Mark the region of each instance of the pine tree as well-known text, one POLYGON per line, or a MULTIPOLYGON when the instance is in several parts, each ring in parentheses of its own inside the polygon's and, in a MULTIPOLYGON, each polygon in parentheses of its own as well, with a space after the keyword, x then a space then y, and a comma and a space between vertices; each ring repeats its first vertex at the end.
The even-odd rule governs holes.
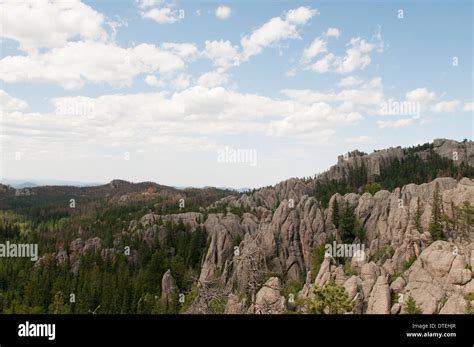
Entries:
POLYGON ((60 291, 58 291, 54 296, 54 300, 51 306, 50 311, 55 314, 63 313, 64 305, 64 296, 62 292, 60 291))
POLYGON ((312 277, 313 282, 314 280, 318 274, 322 263, 323 263, 325 256, 325 244, 328 243, 332 243, 333 239, 328 239, 330 240, 326 240, 326 242, 321 244, 313 249, 312 260, 312 271, 311 273, 312 277))
POLYGON ((355 218, 353 209, 347 201, 346 201, 339 220, 339 225, 338 229, 341 239, 342 243, 352 243, 355 237, 354 231, 355 225, 355 218))
POLYGON ((339 217, 340 219, 339 212, 340 214, 337 198, 334 198, 333 203, 333 208, 332 221, 336 228, 338 228, 339 224, 339 217))
POLYGON ((418 196, 417 201, 417 205, 415 214, 414 219, 414 223, 417 230, 421 233, 423 232, 421 224, 421 216, 422 214, 420 202, 420 198, 418 196))
POLYGON ((352 312, 354 308, 354 304, 349 299, 344 287, 339 286, 333 281, 331 281, 322 288, 315 285, 314 292, 314 297, 311 301, 309 305, 309 312, 315 314, 343 314, 347 313, 352 312))
POLYGON ((445 236, 443 231, 442 220, 442 216, 441 197, 439 193, 439 186, 437 182, 433 193, 433 197, 432 210, 431 219, 429 227, 429 231, 431 234, 434 240, 444 240, 445 236))
POLYGON ((472 230, 472 228, 474 224, 474 208, 469 201, 465 201, 458 215, 458 219, 460 219, 456 222, 459 223, 461 231, 465 234, 468 235, 472 230))
POLYGON ((418 307, 416 301, 412 298, 411 294, 407 299, 404 305, 403 312, 407 314, 421 314, 422 312, 422 310, 418 307))

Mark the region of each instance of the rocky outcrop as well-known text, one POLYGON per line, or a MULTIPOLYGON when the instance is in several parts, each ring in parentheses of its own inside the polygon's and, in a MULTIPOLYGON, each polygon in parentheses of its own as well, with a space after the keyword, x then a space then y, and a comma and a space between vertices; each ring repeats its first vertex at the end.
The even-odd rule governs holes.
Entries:
POLYGON ((82 251, 85 252, 94 252, 94 253, 98 251, 102 248, 102 242, 100 238, 96 237, 89 239, 85 242, 84 247, 82 251))
POLYGON ((223 272, 228 262, 231 261, 234 255, 234 247, 238 246, 236 241, 243 238, 243 229, 240 223, 240 218, 237 216, 229 213, 224 216, 223 214, 210 214, 204 224, 206 229, 209 233, 210 241, 209 249, 203 262, 199 279, 200 282, 207 282, 223 272))
POLYGON ((460 294, 452 294, 447 300, 447 301, 442 308, 439 313, 442 314, 462 314, 466 313, 466 301, 462 295, 460 294))
POLYGON ((272 277, 267 281, 257 293, 256 298, 255 306, 250 308, 250 312, 258 314, 274 314, 283 313, 285 310, 285 298, 280 295, 281 286, 280 285, 280 280, 276 277, 272 277))
POLYGON ((411 295, 424 313, 439 313, 441 310, 444 313, 456 313, 455 307, 460 307, 453 298, 450 302, 449 298, 459 292, 460 285, 467 284, 472 279, 472 271, 467 268, 466 255, 458 253, 453 245, 448 242, 442 241, 436 241, 423 251, 419 258, 407 272, 407 283, 404 292, 411 295), (449 306, 445 307, 444 306, 449 302, 449 306))
MULTIPOLYGON (((297 296, 302 301, 310 299, 314 286, 324 286, 329 280, 344 287, 349 299, 354 302, 356 313, 369 313, 394 314, 403 313, 406 297, 411 296, 424 313, 456 313, 462 309, 462 296, 472 288, 472 268, 474 260, 473 226, 471 220, 459 220, 464 202, 474 203, 474 181, 470 179, 438 178, 426 184, 409 184, 391 191, 381 190, 373 194, 367 193, 333 194, 326 209, 312 196, 314 184, 319 180, 341 180, 351 171, 364 166, 369 177, 377 176, 395 159, 402 159, 407 152, 399 147, 367 154, 355 151, 340 157, 336 165, 313 179, 290 179, 275 185, 244 194, 227 196, 210 205, 207 211, 180 213, 170 215, 151 213, 132 223, 118 238, 136 237, 147 242, 157 236, 163 245, 166 240, 166 228, 157 221, 185 224, 190 231, 201 227, 207 231, 209 245, 201 265, 198 283, 202 287, 218 284, 227 299, 225 309, 226 313, 243 313, 248 312, 275 313, 285 310, 285 300, 280 293, 281 287, 290 283, 299 283, 304 286, 297 296), (355 217, 365 231, 365 240, 353 240, 364 245, 363 257, 347 257, 344 267, 331 257, 325 258, 316 270, 313 258, 315 248, 325 244, 330 236, 340 243, 341 238, 333 221, 333 203, 336 199, 340 206, 347 204, 354 208, 355 217), (443 213, 446 217, 443 225, 446 241, 434 241, 429 230, 435 188, 439 190, 443 213), (224 209, 226 213, 212 213, 224 209), (269 273, 274 277, 267 281, 269 273)), ((441 139, 415 153, 423 158, 433 151, 442 157, 452 159, 456 151, 456 164, 465 163, 474 164, 474 142, 458 142, 441 139)), ((71 257, 87 248, 91 250, 100 249, 100 245, 95 241, 88 240, 88 246, 77 240, 71 247, 71 257)))
MULTIPOLYGON (((339 156, 337 163, 328 170, 319 175, 316 179, 323 180, 341 180, 347 176, 350 170, 354 170, 363 166, 367 169, 368 176, 372 177, 380 175, 382 169, 386 168, 393 159, 402 159, 406 154, 404 150, 400 147, 396 147, 377 151, 369 154, 366 154, 356 150, 339 156)), ((461 165, 461 163, 466 163, 471 166, 474 166, 474 141, 460 142, 444 139, 435 139, 432 144, 433 151, 442 157, 449 159, 454 161, 456 165, 461 165)), ((430 149, 426 149, 415 153, 422 158, 426 158, 429 154, 430 149)))
POLYGON ((176 301, 179 291, 174 278, 171 273, 170 269, 165 272, 165 273, 162 278, 162 291, 161 300, 170 302, 171 301, 176 301))
POLYGON ((247 306, 246 301, 245 299, 239 300, 238 296, 231 293, 228 298, 225 309, 224 313, 227 314, 242 314, 247 313, 247 306))
POLYGON ((472 141, 462 142, 458 142, 453 140, 445 139, 435 139, 433 142, 433 147, 435 152, 439 154, 440 156, 445 158, 452 159, 457 155, 457 160, 454 160, 455 164, 459 165, 463 162, 467 162, 470 166, 474 166, 474 145, 472 141))
POLYGON ((349 152, 339 156, 338 159, 337 164, 333 166, 328 170, 317 176, 317 179, 322 180, 341 180, 346 177, 350 171, 363 166, 367 168, 369 177, 372 176, 379 175, 382 169, 386 167, 392 159, 396 158, 401 159, 404 155, 402 147, 397 147, 378 151, 370 154, 365 154, 356 150, 356 151, 349 152))
MULTIPOLYGON (((434 241, 428 231, 430 222, 433 191, 438 187, 443 203, 443 211, 449 215, 456 212, 467 201, 474 204, 474 181, 469 179, 438 178, 432 182, 420 185, 410 184, 392 192, 380 191, 375 194, 357 194, 335 195, 330 200, 337 199, 342 203, 346 201, 355 208, 356 217, 366 230, 365 257, 349 259, 350 268, 355 274, 347 276, 342 267, 329 257, 324 259, 312 284, 309 273, 313 266, 312 256, 315 247, 324 243, 329 236, 339 237, 336 229, 332 222, 332 209, 322 207, 313 197, 303 196, 293 206, 288 199, 282 200, 275 211, 261 207, 258 213, 247 213, 242 219, 228 212, 226 216, 211 213, 205 223, 210 239, 210 245, 202 266, 200 279, 204 281, 218 277, 230 294, 235 289, 241 293, 250 291, 249 283, 262 286, 258 279, 264 278, 264 273, 273 273, 287 281, 305 283, 298 297, 302 300, 310 298, 313 286, 322 286, 331 280, 344 287, 350 300, 354 300, 357 313, 403 313, 404 300, 392 304, 392 297, 407 298, 410 294, 424 313, 439 313, 444 306, 449 303, 443 312, 459 311, 459 305, 447 300, 449 296, 472 282, 471 260, 474 247, 472 236, 449 226, 445 230, 448 241, 434 241), (414 216, 421 210, 419 225, 415 225, 414 216), (235 240, 239 237, 243 239, 237 246, 235 240)), ((242 302, 229 299, 227 311, 242 312, 242 302)), ((273 303, 278 302, 276 292, 274 290, 273 303)))
POLYGON ((381 275, 378 278, 370 295, 368 301, 367 314, 386 314, 390 313, 391 303, 390 288, 388 284, 386 276, 381 275))

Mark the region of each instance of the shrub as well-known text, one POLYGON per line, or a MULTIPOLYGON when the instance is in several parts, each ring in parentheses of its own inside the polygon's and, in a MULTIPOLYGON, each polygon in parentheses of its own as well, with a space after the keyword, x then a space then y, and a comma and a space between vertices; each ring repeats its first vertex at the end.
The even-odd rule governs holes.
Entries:
POLYGON ((344 269, 344 274, 349 277, 355 275, 357 275, 357 271, 351 267, 351 263, 348 261, 344 264, 343 271, 344 269))
POLYGON ((322 287, 315 286, 314 291, 314 297, 311 301, 309 305, 309 312, 315 314, 341 314, 348 313, 352 312, 354 308, 354 304, 348 299, 348 295, 345 291, 344 287, 339 286, 333 281, 331 281, 322 287))
POLYGON ((377 192, 382 189, 381 185, 378 183, 368 183, 370 184, 366 184, 363 188, 363 193, 369 193, 372 195, 373 195, 377 192))
POLYGON ((387 245, 385 245, 381 247, 371 256, 371 261, 373 261, 376 263, 380 261, 384 262, 386 259, 391 258, 394 252, 393 248, 387 245))
POLYGON ((313 249, 312 262, 313 267, 312 274, 312 280, 314 280, 319 272, 321 265, 324 260, 325 254, 325 243, 322 243, 322 244, 318 246, 313 249))
POLYGON ((422 312, 422 310, 418 307, 416 301, 412 298, 411 294, 407 299, 405 303, 403 308, 403 312, 407 314, 421 314, 422 312))
POLYGON ((412 256, 407 260, 405 261, 403 265, 405 270, 409 269, 411 266, 416 260, 417 259, 416 256, 412 256))

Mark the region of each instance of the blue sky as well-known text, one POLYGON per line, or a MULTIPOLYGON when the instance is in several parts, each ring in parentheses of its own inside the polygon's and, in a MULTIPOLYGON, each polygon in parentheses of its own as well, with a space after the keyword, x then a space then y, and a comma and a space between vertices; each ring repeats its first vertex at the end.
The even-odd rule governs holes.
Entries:
POLYGON ((274 184, 289 177, 313 176, 335 163, 337 155, 357 148, 367 152, 392 146, 409 146, 439 138, 473 139, 472 1, 287 1, 104 1, 41 1, 5 1, 0 7, 2 14, 0 69, 2 108, 0 148, 2 153, 0 177, 4 179, 55 179, 91 182, 106 182, 116 178, 138 181, 149 180, 169 185, 252 187, 274 184), (230 153, 223 162, 219 157, 222 152, 230 153))

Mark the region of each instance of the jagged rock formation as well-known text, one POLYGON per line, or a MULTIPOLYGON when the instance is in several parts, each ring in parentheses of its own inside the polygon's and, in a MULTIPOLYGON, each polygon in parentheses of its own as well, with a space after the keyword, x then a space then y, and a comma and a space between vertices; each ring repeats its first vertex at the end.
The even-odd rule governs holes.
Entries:
MULTIPOLYGON (((232 314, 241 313, 282 313, 290 309, 306 312, 306 302, 312 299, 314 286, 322 287, 331 281, 343 287, 356 313, 397 314, 404 313, 407 298, 411 297, 423 313, 464 313, 472 303, 468 301, 466 294, 474 292, 472 268, 474 264, 474 219, 462 216, 461 210, 466 202, 474 206, 474 179, 441 177, 424 184, 409 184, 391 190, 379 190, 375 194, 363 193, 333 194, 326 208, 313 195, 316 182, 323 180, 343 180, 351 170, 365 165, 368 177, 377 176, 394 159, 402 159, 407 153, 398 147, 366 154, 356 151, 340 157, 337 164, 313 179, 291 178, 272 187, 267 187, 245 194, 227 196, 196 212, 165 214, 149 213, 134 221, 114 236, 114 248, 103 248, 101 240, 95 237, 78 238, 69 244, 69 253, 62 251, 52 255, 63 262, 68 258, 75 269, 83 252, 99 252, 104 260, 120 251, 121 240, 134 238, 151 243, 157 235, 160 243, 166 244, 167 231, 163 223, 183 223, 192 233, 199 228, 207 232, 208 245, 196 279, 197 295, 188 309, 188 313, 207 313, 211 305, 210 300, 225 301, 223 312, 232 314), (334 221, 334 202, 341 206, 349 205, 353 210, 356 220, 365 231, 363 240, 356 238, 353 242, 364 246, 363 257, 350 256, 344 267, 338 264, 338 260, 330 256, 324 258, 320 264, 314 262, 315 251, 332 238, 341 244, 341 236, 334 221), (430 229, 435 190, 439 192, 445 240, 434 241, 430 229), (289 294, 298 299, 298 306, 287 299, 289 294), (296 282, 301 290, 290 289, 296 282)), ((456 165, 466 164, 474 165, 474 141, 462 142, 441 139, 434 141, 430 148, 415 153, 422 158, 431 150, 444 158, 453 159, 456 152, 456 165)), ((169 270, 162 278, 162 293, 164 300, 177 294, 176 284, 169 270)), ((123 189, 128 183, 113 181, 110 189, 123 189)))
MULTIPOLYGON (((337 164, 333 166, 328 170, 318 175, 318 179, 325 180, 340 180, 347 176, 350 169, 354 169, 363 165, 367 168, 369 177, 379 175, 382 169, 386 167, 394 158, 401 159, 406 155, 404 151, 401 147, 396 147, 377 151, 369 154, 364 154, 356 150, 339 156, 337 164)), ((451 140, 443 139, 435 139, 432 145, 434 152, 444 158, 452 159, 456 157, 455 164, 459 165, 464 162, 471 166, 474 166, 474 143, 470 141, 463 143, 451 140)), ((429 149, 415 153, 422 158, 426 158, 429 152, 429 149)))
POLYGON ((171 269, 167 270, 163 276, 162 281, 162 293, 161 300, 163 301, 170 302, 174 300, 177 300, 178 293, 179 291, 174 278, 171 273, 171 269))
MULTIPOLYGON (((258 218, 249 214, 243 215, 241 223, 238 217, 229 213, 225 216, 210 214, 206 226, 210 233, 211 243, 203 263, 200 279, 205 280, 217 277, 231 293, 233 288, 240 292, 249 292, 252 281, 266 287, 256 278, 251 279, 257 269, 276 274, 287 281, 302 281, 307 278, 305 287, 300 293, 299 298, 308 299, 311 285, 323 286, 330 279, 345 287, 350 299, 358 302, 360 312, 373 313, 399 313, 404 301, 392 303, 392 296, 411 294, 424 313, 461 313, 461 299, 465 286, 472 287, 472 260, 474 253, 473 230, 465 231, 446 229, 447 241, 433 241, 428 231, 435 187, 439 189, 442 199, 443 210, 450 216, 466 201, 474 204, 474 181, 466 178, 458 181, 452 178, 438 178, 432 182, 420 185, 410 184, 392 192, 380 191, 373 196, 368 193, 361 195, 351 193, 344 196, 337 194, 331 198, 348 202, 355 207, 355 214, 366 230, 365 260, 353 259, 352 268, 358 275, 347 276, 342 268, 328 258, 324 260, 314 282, 308 284, 308 272, 312 270, 311 254, 315 246, 321 244, 331 235, 338 236, 332 221, 332 208, 323 209, 313 197, 303 196, 293 208, 288 207, 288 200, 283 200, 275 211, 261 210, 258 218), (236 256, 233 241, 237 235, 244 236, 236 256), (417 229, 414 219, 418 208, 421 212, 420 221, 421 230, 417 229), (406 268, 410 259, 416 259, 410 267, 406 268), (385 249, 387 253, 380 257, 380 251, 385 249), (455 299, 448 300, 452 295, 457 295, 455 299)), ((243 303, 232 298, 228 311, 236 310, 231 308, 243 303)), ((256 307, 261 298, 259 290, 253 303, 256 307)), ((278 303, 276 289, 272 295, 272 303, 278 303)))
MULTIPOLYGON (((209 205, 210 210, 222 204, 227 206, 227 213, 186 213, 160 216, 163 221, 182 221, 193 230, 202 225, 208 232, 209 246, 202 262, 198 283, 203 288, 215 282, 228 299, 224 311, 228 313, 277 313, 286 311, 287 302, 280 292, 289 283, 304 283, 303 289, 295 295, 303 301, 311 298, 313 286, 324 286, 329 280, 344 287, 348 296, 354 303, 355 313, 403 313, 404 300, 410 295, 424 313, 462 313, 465 307, 464 294, 472 291, 472 269, 474 254, 473 231, 472 224, 462 230, 453 224, 445 228, 446 241, 433 241, 429 228, 435 188, 440 191, 443 213, 453 221, 465 201, 474 204, 474 181, 469 179, 439 178, 424 184, 409 184, 391 191, 381 190, 376 193, 333 195, 326 209, 312 195, 314 185, 317 180, 339 180, 345 178, 348 171, 364 165, 368 170, 368 176, 378 175, 393 158, 404 158, 405 150, 396 147, 366 155, 357 151, 338 158, 338 163, 312 180, 291 178, 272 187, 266 187, 248 194, 229 196, 209 205), (330 236, 341 242, 337 228, 333 223, 333 204, 336 199, 341 207, 346 202, 353 207, 356 218, 365 230, 365 258, 351 258, 349 272, 330 258, 326 258, 318 269, 314 269, 313 254, 316 247, 325 243, 330 236), (242 208, 246 211, 239 216, 231 212, 231 208, 242 208), (274 275, 269 281, 268 274, 274 275)), ((452 159, 455 151, 458 164, 463 163, 474 164, 474 142, 459 142, 441 139, 435 141, 430 148, 442 157, 452 159)), ((143 217, 140 223, 145 226, 145 233, 160 233, 160 227, 154 224, 159 216, 151 214, 143 217)), ((416 152, 422 158, 428 150, 416 152)))
MULTIPOLYGON (((272 277, 266 282, 258 292, 256 296, 256 300, 254 309, 254 313, 259 314, 266 314, 283 313, 285 310, 285 298, 279 294, 281 288, 279 279, 276 277, 272 277)), ((252 308, 249 310, 252 311, 252 308)))

